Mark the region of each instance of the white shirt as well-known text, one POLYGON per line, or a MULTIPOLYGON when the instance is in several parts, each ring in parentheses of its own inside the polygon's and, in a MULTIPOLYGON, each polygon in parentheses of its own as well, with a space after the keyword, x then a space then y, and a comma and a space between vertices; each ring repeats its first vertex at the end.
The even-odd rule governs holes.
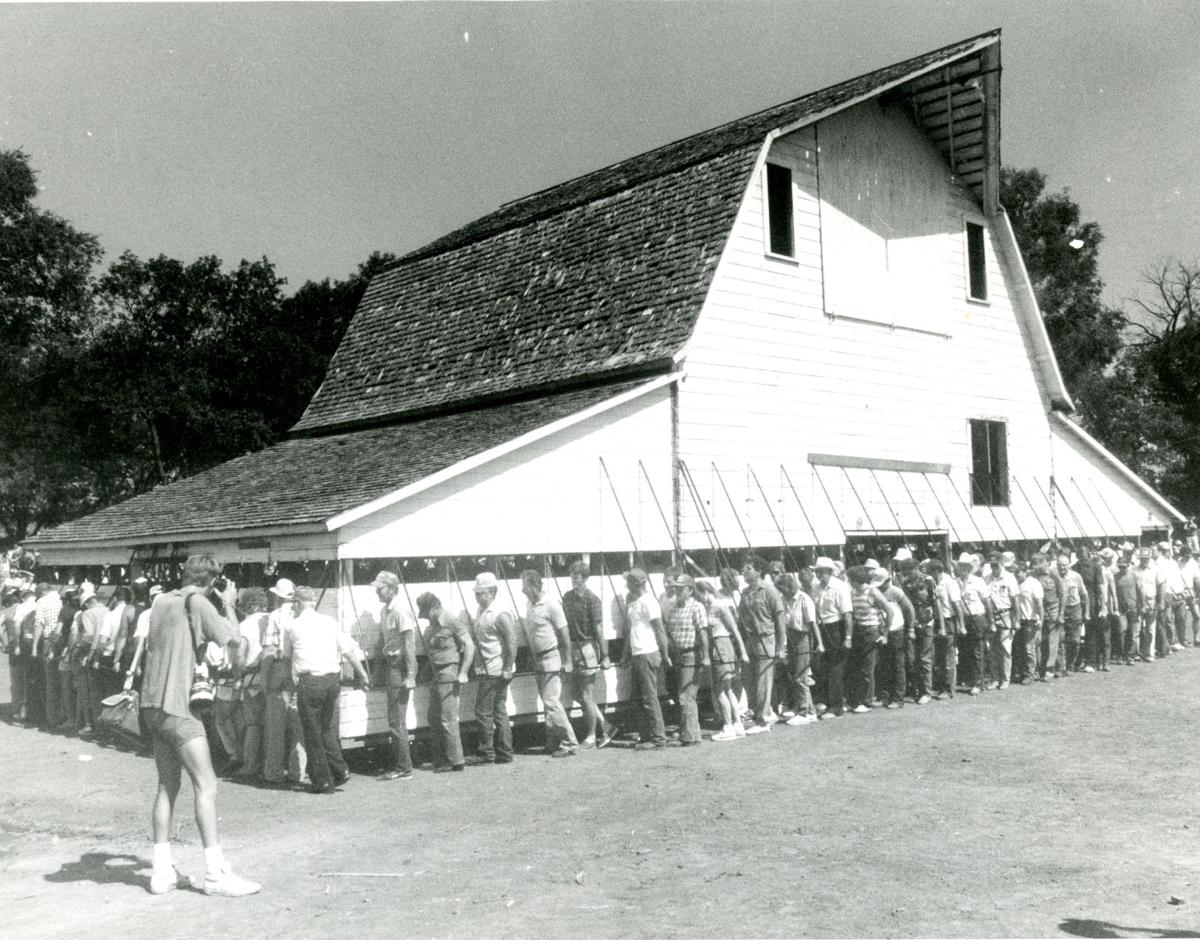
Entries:
POLYGON ((983 578, 988 587, 994 608, 1002 611, 1011 609, 1015 598, 1019 592, 1019 587, 1014 576, 1008 571, 1002 569, 998 576, 989 571, 983 578))
POLYGON ((936 589, 937 597, 943 618, 951 618, 954 614, 954 604, 962 601, 961 590, 957 581, 946 572, 940 574, 936 589))
POLYGON ((633 601, 626 600, 624 607, 624 614, 627 626, 631 655, 642 655, 659 652, 657 637, 651 622, 656 619, 662 620, 661 606, 651 593, 645 592, 633 601))
POLYGON ((1164 587, 1167 593, 1174 594, 1182 594, 1185 588, 1183 577, 1178 564, 1173 558, 1160 557, 1157 563, 1157 582, 1164 587))
POLYGON ((342 658, 356 648, 353 640, 342 632, 336 620, 306 607, 301 614, 292 618, 285 628, 282 647, 283 656, 291 658, 293 678, 302 675, 327 675, 340 673, 342 658))
POLYGON ((1034 620, 1044 613, 1044 589, 1039 579, 1030 573, 1021 583, 1019 588, 1018 603, 1019 619, 1024 620, 1034 620))
POLYGON ((814 581, 813 590, 818 622, 827 624, 841 621, 846 613, 852 613, 853 607, 849 585, 840 579, 831 576, 827 585, 821 585, 819 581, 814 581))

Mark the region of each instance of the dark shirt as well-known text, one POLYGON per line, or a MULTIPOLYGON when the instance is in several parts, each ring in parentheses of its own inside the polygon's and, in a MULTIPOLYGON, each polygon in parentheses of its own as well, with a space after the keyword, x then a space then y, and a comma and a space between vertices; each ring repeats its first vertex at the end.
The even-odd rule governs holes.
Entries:
POLYGON ((1095 558, 1079 559, 1076 568, 1082 579, 1090 597, 1097 600, 1104 596, 1104 580, 1102 566, 1095 558))
POLYGON ((602 628, 602 607, 600 598, 585 586, 580 592, 572 589, 563 594, 562 605, 567 621, 570 638, 573 644, 598 641, 599 635, 602 628))
POLYGON ((1138 600, 1138 578, 1132 569, 1127 569, 1122 573, 1118 573, 1115 579, 1115 583, 1118 605, 1118 613, 1135 616, 1139 613, 1140 607, 1138 600))
POLYGON ((1047 571, 1036 575, 1043 587, 1044 595, 1043 601, 1044 609, 1044 615, 1047 620, 1057 619, 1060 612, 1064 588, 1062 578, 1056 571, 1047 571))
POLYGON ((775 634, 777 615, 784 613, 784 606, 778 591, 763 580, 756 587, 743 591, 739 607, 739 616, 743 627, 761 635, 775 634))
POLYGON ((913 572, 900 584, 914 609, 917 623, 927 626, 935 622, 935 612, 937 603, 936 586, 932 578, 917 572, 913 572))

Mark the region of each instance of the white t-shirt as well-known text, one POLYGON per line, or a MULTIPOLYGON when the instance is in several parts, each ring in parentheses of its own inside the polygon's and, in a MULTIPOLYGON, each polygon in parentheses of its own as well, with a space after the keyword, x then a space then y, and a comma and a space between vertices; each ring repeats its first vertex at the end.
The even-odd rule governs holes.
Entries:
POLYGON ((626 601, 624 611, 630 646, 630 652, 634 655, 642 655, 659 652, 658 641, 651 622, 656 619, 662 621, 662 612, 658 602, 650 593, 645 592, 633 601, 626 601))
POLYGON ((1044 589, 1039 579, 1031 574, 1020 583, 1018 599, 1018 615, 1021 620, 1032 620, 1036 618, 1039 612, 1043 611, 1044 595, 1044 589))
POLYGON ((937 597, 943 618, 951 618, 954 614, 954 604, 962 601, 961 590, 958 583, 952 576, 944 572, 940 574, 936 589, 937 597))
POLYGON ((291 658, 293 679, 303 674, 324 675, 340 673, 342 658, 357 648, 352 638, 342 632, 336 620, 307 607, 300 615, 291 619, 284 631, 282 649, 284 656, 291 658))

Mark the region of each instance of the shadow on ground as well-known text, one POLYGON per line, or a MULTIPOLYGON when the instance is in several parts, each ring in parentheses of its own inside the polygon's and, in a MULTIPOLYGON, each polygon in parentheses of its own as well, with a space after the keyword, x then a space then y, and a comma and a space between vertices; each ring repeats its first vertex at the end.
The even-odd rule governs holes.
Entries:
POLYGON ((45 875, 44 879, 51 883, 89 882, 97 884, 125 884, 146 891, 149 887, 149 874, 140 874, 138 870, 149 871, 151 863, 147 860, 134 855, 91 852, 81 855, 78 861, 64 863, 58 871, 45 875))
POLYGON ((1193 930, 1127 926, 1103 921, 1084 919, 1065 919, 1059 925, 1059 929, 1073 936, 1088 938, 1151 938, 1185 938, 1200 937, 1200 931, 1193 930))

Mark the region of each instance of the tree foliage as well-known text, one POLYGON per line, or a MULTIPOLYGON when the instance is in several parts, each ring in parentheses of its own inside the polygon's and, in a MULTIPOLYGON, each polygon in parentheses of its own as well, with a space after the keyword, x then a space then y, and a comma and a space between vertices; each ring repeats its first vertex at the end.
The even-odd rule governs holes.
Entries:
POLYGON ((186 262, 164 256, 143 259, 127 251, 101 272, 98 240, 35 206, 37 179, 25 153, 0 151, 0 376, 9 406, 0 410, 0 543, 21 541, 43 526, 116 502, 280 440, 300 415, 315 390, 371 276, 396 260, 393 255, 373 253, 348 279, 306 282, 290 297, 268 258, 227 267, 213 255, 186 262))

